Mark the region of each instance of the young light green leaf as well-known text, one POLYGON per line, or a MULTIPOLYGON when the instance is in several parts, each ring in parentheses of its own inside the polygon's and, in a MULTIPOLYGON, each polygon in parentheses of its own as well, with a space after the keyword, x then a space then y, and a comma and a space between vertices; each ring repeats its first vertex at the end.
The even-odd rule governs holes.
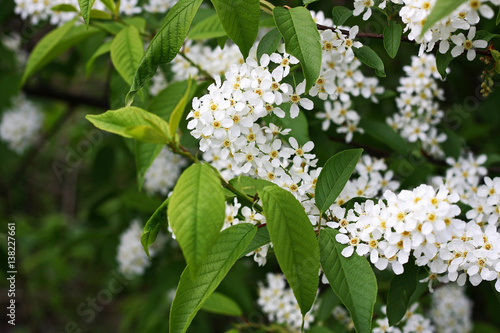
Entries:
POLYGON ((350 150, 345 150, 334 155, 326 162, 318 178, 315 191, 315 203, 321 212, 325 212, 334 202, 345 186, 355 168, 356 165, 364 149, 352 149, 350 150))
POLYGON ((339 26, 344 24, 346 20, 350 18, 353 14, 352 10, 346 7, 342 6, 335 6, 332 11, 332 17, 334 25, 339 26))
POLYGON ((359 59, 363 63, 369 67, 375 69, 378 76, 385 77, 384 65, 381 59, 376 52, 367 46, 363 46, 359 48, 351 48, 354 52, 355 57, 359 59))
POLYGON ((303 7, 297 7, 288 10, 282 7, 274 7, 273 12, 276 25, 285 41, 285 48, 286 52, 294 56, 300 61, 306 82, 306 93, 314 85, 320 73, 322 56, 322 47, 320 41, 320 36, 315 23, 311 16, 310 11, 303 7))
POLYGON ((314 2, 319 1, 317 0, 303 0, 303 4, 306 5, 307 5, 314 2))
POLYGON ((384 123, 366 119, 361 119, 360 125, 364 129, 366 134, 379 141, 385 144, 401 155, 405 155, 409 152, 409 148, 407 143, 393 128, 388 125, 384 123))
POLYGON ((103 130, 129 138, 134 138, 145 142, 165 144, 171 141, 171 137, 168 126, 168 123, 156 115, 136 107, 125 107, 117 110, 111 110, 99 115, 88 115, 85 117, 97 127, 103 130))
POLYGON ((237 177, 230 180, 229 184, 241 192, 246 194, 251 197, 253 197, 261 190, 268 186, 272 186, 276 184, 262 179, 257 179, 246 176, 241 175, 237 177))
POLYGON ((218 292, 213 292, 208 298, 202 306, 201 309, 202 310, 213 313, 218 314, 237 317, 242 315, 242 310, 236 302, 230 298, 218 292))
POLYGON ((89 76, 93 69, 93 66, 96 59, 102 55, 106 54, 106 53, 110 52, 110 51, 112 40, 100 45, 98 49, 97 49, 88 61, 86 65, 86 75, 89 76))
POLYGON ((445 79, 447 75, 447 70, 449 65, 454 58, 451 54, 451 51, 448 52, 444 54, 440 53, 442 52, 437 52, 436 57, 436 66, 438 71, 443 79, 445 79))
POLYGON ((134 152, 137 174, 138 187, 141 191, 144 180, 145 175, 147 171, 161 151, 163 147, 161 144, 149 143, 139 141, 135 141, 134 152))
POLYGON ((170 312, 169 332, 174 333, 185 333, 191 322, 200 308, 207 299, 215 290, 255 235, 256 229, 253 225, 246 223, 241 223, 233 226, 221 232, 220 236, 215 244, 209 249, 205 260, 203 262, 199 274, 191 274, 189 265, 182 274, 170 312))
POLYGON ((166 120, 170 118, 172 113, 175 108, 179 103, 187 90, 188 84, 188 79, 183 81, 178 81, 168 85, 167 87, 160 91, 157 95, 153 97, 147 109, 151 112, 157 115, 166 120))
POLYGON ((436 0, 435 4, 425 22, 423 26, 421 35, 425 34, 427 30, 433 26, 436 23, 450 14, 463 3, 468 0, 436 0))
POLYGON ((151 258, 149 252, 149 246, 154 243, 159 232, 162 226, 167 220, 167 209, 168 203, 170 198, 167 198, 154 213, 147 222, 143 230, 141 237, 141 243, 145 251, 149 258, 151 258))
POLYGON ((417 278, 419 267, 413 262, 409 262, 404 265, 404 272, 400 275, 395 275, 390 284, 387 302, 387 315, 390 326, 394 326, 402 319, 406 312, 409 305, 410 298, 414 292, 417 286, 417 278))
POLYGON ((164 63, 168 63, 174 58, 181 47, 186 37, 193 19, 202 1, 203 0, 179 0, 168 12, 160 28, 152 40, 139 64, 134 76, 130 90, 126 98, 126 105, 131 104, 137 91, 154 76, 159 65, 164 63))
POLYGON ((321 267, 333 290, 348 310, 354 323, 355 328, 358 333, 369 333, 373 314, 374 305, 376 301, 377 293, 377 281, 370 264, 364 256, 360 256, 355 253, 349 258, 345 258, 340 252, 346 247, 336 241, 335 237, 339 232, 334 229, 325 229, 320 231, 319 238, 319 243, 321 254, 321 267))
POLYGON ((170 128, 170 132, 175 135, 175 131, 176 132, 187 105, 192 98, 192 96, 196 90, 196 81, 189 79, 188 82, 187 88, 183 96, 172 112, 169 119, 170 128), (190 98, 191 95, 191 99, 190 98))
POLYGON ((383 34, 384 40, 383 39, 384 46, 388 54, 391 58, 395 58, 398 52, 400 46, 401 40, 402 30, 403 30, 402 26, 395 21, 389 21, 389 25, 384 28, 383 34))
POLYGON ((282 37, 278 29, 274 28, 264 35, 260 42, 259 42, 257 50, 257 59, 261 59, 262 55, 265 54, 270 54, 276 51, 282 37))
POLYGON ((67 4, 61 4, 51 7, 52 12, 53 11, 60 12, 78 12, 78 11, 73 5, 67 4))
POLYGON ((95 1, 96 0, 78 0, 79 5, 81 12, 81 14, 88 28, 90 21, 90 12, 95 1))
POLYGON ((55 58, 65 50, 60 48, 61 43, 64 39, 75 23, 77 19, 76 18, 67 22, 63 25, 53 30, 45 36, 43 38, 35 47, 31 53, 29 58, 21 81, 21 85, 24 85, 28 77, 29 77, 49 62, 55 58))
POLYGON ((260 13, 260 4, 259 0, 211 0, 216 10, 223 27, 229 37, 239 48, 245 60, 248 57, 249 51, 256 39, 259 27, 260 13))
POLYGON ((95 9, 91 9, 90 12, 89 18, 92 19, 110 20, 112 19, 112 15, 110 13, 100 10, 95 9))
POLYGON ((208 165, 196 163, 185 170, 181 175, 174 188, 168 210, 168 216, 171 227, 182 250, 193 279, 198 274, 212 245, 216 242, 225 219, 225 199, 219 178, 215 174, 208 165))
POLYGON ((113 40, 110 47, 111 59, 115 68, 120 74, 127 84, 131 84, 136 70, 140 62, 143 55, 143 44, 138 29, 134 26, 130 25, 123 29, 118 34, 113 40))
POLYGON ((188 34, 188 38, 194 40, 216 38, 226 36, 226 33, 221 23, 218 14, 213 14, 215 15, 210 16, 194 26, 188 34))
POLYGON ((319 255, 319 248, 314 229, 301 204, 291 193, 277 186, 268 186, 258 192, 263 204, 263 212, 266 218, 267 226, 278 262, 296 298, 303 316, 310 310, 316 297, 318 285, 319 255))
POLYGON ((113 0, 101 0, 101 1, 110 12, 115 14, 117 16, 118 12, 117 8, 113 0))
POLYGON ((240 257, 241 258, 245 256, 249 253, 257 250, 263 246, 270 243, 271 241, 269 233, 267 229, 267 226, 264 226, 257 229, 257 232, 251 242, 245 250, 240 257))
POLYGON ((492 56, 495 62, 496 63, 495 68, 496 73, 500 74, 500 52, 496 50, 490 50, 492 56))

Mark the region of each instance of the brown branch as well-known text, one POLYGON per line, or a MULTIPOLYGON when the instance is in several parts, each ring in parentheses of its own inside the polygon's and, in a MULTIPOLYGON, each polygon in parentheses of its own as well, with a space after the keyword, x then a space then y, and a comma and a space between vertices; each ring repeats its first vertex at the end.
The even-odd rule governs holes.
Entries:
POLYGON ((106 110, 110 108, 109 103, 107 99, 98 99, 93 97, 87 96, 83 96, 65 92, 61 92, 53 90, 54 89, 38 86, 34 87, 28 86, 23 87, 23 91, 28 95, 57 100, 65 102, 70 106, 83 105, 101 108, 106 110))

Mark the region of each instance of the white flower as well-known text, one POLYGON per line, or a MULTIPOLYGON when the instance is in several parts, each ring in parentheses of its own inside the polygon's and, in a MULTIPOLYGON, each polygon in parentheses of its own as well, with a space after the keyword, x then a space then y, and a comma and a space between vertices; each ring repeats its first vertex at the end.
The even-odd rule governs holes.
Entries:
POLYGON ((467 38, 461 33, 458 35, 451 36, 451 40, 457 45, 452 49, 451 53, 453 57, 457 57, 462 54, 466 50, 467 52, 467 60, 472 61, 476 55, 475 48, 486 48, 488 44, 485 40, 473 40, 475 36, 476 30, 475 26, 470 28, 467 38))

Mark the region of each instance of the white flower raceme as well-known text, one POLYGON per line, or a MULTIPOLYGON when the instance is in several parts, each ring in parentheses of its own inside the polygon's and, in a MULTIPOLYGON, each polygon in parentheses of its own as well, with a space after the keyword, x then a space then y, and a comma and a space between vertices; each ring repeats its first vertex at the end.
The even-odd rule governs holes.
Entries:
POLYGON ((180 156, 172 153, 169 149, 165 147, 161 151, 147 171, 144 178, 144 189, 150 193, 158 193, 165 195, 172 189, 181 173, 182 169, 187 165, 187 160, 180 156))
MULTIPOLYGON (((463 52, 464 48, 471 51, 467 55, 469 60, 474 59, 474 52, 473 48, 483 48, 487 46, 486 41, 478 41, 473 46, 472 39, 475 33, 475 25, 479 23, 481 16, 485 18, 490 19, 494 16, 494 12, 490 6, 492 4, 496 6, 500 5, 499 0, 471 0, 465 1, 451 13, 436 23, 422 35, 422 29, 436 3, 436 0, 381 0, 378 8, 385 9, 388 1, 403 7, 394 6, 394 9, 399 10, 399 15, 404 25, 404 32, 408 31, 408 38, 415 41, 421 45, 419 55, 433 50, 435 45, 439 44, 439 51, 444 54, 449 50, 450 44, 450 39, 460 47, 455 47, 453 53, 455 57, 463 52), (460 30, 465 31, 469 38, 465 39, 464 35, 460 30)), ((365 20, 369 19, 372 14, 372 9, 375 5, 374 0, 355 0, 353 14, 357 16, 364 13, 363 18, 365 20)))
POLYGON ((25 98, 24 95, 20 95, 15 99, 14 99, 12 107, 3 114, 0 124, 0 139, 8 144, 9 148, 19 154, 20 154, 33 143, 39 133, 42 126, 44 117, 36 105, 25 98))
MULTIPOLYGON (((284 324, 293 329, 300 330, 302 323, 302 315, 300 309, 291 289, 286 287, 286 281, 284 275, 280 274, 273 274, 269 273, 267 276, 267 281, 268 287, 259 281, 259 298, 257 302, 270 321, 280 324, 284 324)), ((314 320, 314 313, 317 309, 316 303, 309 312, 304 317, 304 328, 308 329, 314 320)))
POLYGON ((440 147, 440 143, 444 142, 447 137, 445 133, 440 133, 436 126, 439 124, 444 116, 444 112, 439 109, 439 103, 435 100, 443 100, 444 91, 437 86, 437 79, 440 77, 436 66, 436 61, 434 55, 423 55, 420 57, 412 57, 412 61, 411 66, 406 66, 403 68, 407 76, 400 79, 400 86, 397 91, 401 94, 396 98, 396 102, 399 112, 388 118, 387 123, 400 133, 404 138, 410 142, 421 142, 423 148, 427 153, 437 157, 443 156, 444 153, 440 147))
MULTIPOLYGON (((143 274, 145 270, 150 264, 150 260, 146 254, 141 243, 142 228, 138 220, 134 220, 130 226, 120 237, 120 243, 118 248, 117 259, 120 272, 129 278, 143 274)), ((149 252, 151 257, 157 253, 164 244, 166 240, 165 236, 159 233, 156 240, 149 248, 149 252)))
POLYGON ((432 295, 432 306, 429 312, 430 318, 436 327, 436 331, 442 333, 467 333, 472 331, 472 301, 465 295, 465 288, 457 286, 456 284, 447 284, 435 290, 435 291, 432 295))

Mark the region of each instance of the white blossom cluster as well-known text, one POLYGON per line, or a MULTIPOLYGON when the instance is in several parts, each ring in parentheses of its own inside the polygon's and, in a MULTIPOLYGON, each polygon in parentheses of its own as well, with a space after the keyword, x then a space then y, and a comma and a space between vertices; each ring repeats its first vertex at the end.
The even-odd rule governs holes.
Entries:
MULTIPOLYGON (((151 262, 144 250, 144 249, 141 243, 142 228, 138 220, 134 220, 127 230, 120 236, 120 243, 118 248, 117 259, 119 266, 119 271, 127 277, 131 278, 134 276, 142 275, 151 262)), ((166 241, 166 237, 160 233, 154 243, 150 245, 149 250, 150 256, 152 257, 159 251, 166 241)))
POLYGON ((154 161, 147 171, 144 177, 144 188, 149 194, 157 193, 165 195, 173 188, 184 167, 187 165, 187 160, 179 155, 172 153, 168 148, 164 147, 154 161))
POLYGON ((363 133, 363 129, 358 126, 360 119, 358 112, 352 109, 352 97, 361 97, 377 103, 376 95, 384 92, 383 87, 379 86, 377 78, 364 76, 360 69, 361 62, 354 57, 353 48, 360 48, 363 44, 354 40, 359 30, 358 25, 349 29, 349 35, 345 36, 340 29, 320 31, 323 52, 322 57, 322 68, 321 73, 315 84, 308 93, 312 96, 316 96, 324 101, 324 111, 316 114, 317 118, 323 119, 322 126, 323 131, 328 130, 331 124, 335 124, 337 133, 345 133, 346 142, 350 142, 355 132, 363 133))
POLYGON ((11 107, 3 113, 0 125, 0 139, 6 143, 10 149, 19 154, 33 144, 38 135, 43 124, 44 116, 37 106, 21 94, 14 99, 11 107))
POLYGON ((436 328, 436 333, 467 333, 472 331, 472 302, 465 294, 465 288, 459 286, 455 284, 448 284, 436 289, 436 290, 432 295, 432 306, 429 312, 429 315, 436 328))
MULTIPOLYGON (((404 32, 409 31, 408 38, 421 44, 419 56, 423 53, 432 51, 436 45, 439 45, 439 53, 446 53, 451 49, 451 56, 456 57, 466 52, 468 60, 473 60, 476 55, 475 48, 485 48, 489 44, 484 40, 475 39, 476 31, 476 26, 479 22, 481 16, 487 19, 494 18, 495 12, 489 5, 500 6, 500 0, 467 0, 449 15, 435 24, 422 35, 422 29, 432 10, 437 0, 391 0, 390 2, 402 6, 399 11, 399 15, 405 25, 404 32)), ((372 13, 372 8, 376 5, 374 0, 354 0, 354 15, 359 15, 364 13, 363 19, 368 20, 372 13)), ((388 0, 378 0, 379 7, 383 9, 386 7, 388 0)))
MULTIPOLYGON (((178 54, 173 60, 171 70, 175 74, 171 82, 186 80, 190 77, 195 79, 204 76, 196 66, 198 66, 211 76, 224 75, 225 72, 228 71, 231 65, 243 63, 243 59, 237 45, 233 44, 228 44, 222 50, 218 45, 214 50, 204 44, 188 40, 184 45, 182 51, 188 59, 190 59, 195 65, 191 63, 182 56, 178 54)), ((150 89, 151 95, 157 95, 161 90, 167 86, 167 82, 164 75, 159 71, 153 78, 153 83, 150 89)))
MULTIPOLYGON (((64 11, 52 10, 53 7, 64 4, 70 5, 79 10, 78 0, 14 0, 16 5, 15 9, 15 13, 21 16, 23 20, 29 19, 32 24, 37 24, 43 21, 49 20, 52 25, 60 25, 76 17, 80 16, 80 13, 72 11, 64 11)), ((140 13, 143 11, 154 13, 164 13, 175 4, 178 0, 150 0, 142 8, 138 0, 122 0, 120 6, 120 13, 126 15, 132 15, 140 13)), ((107 11, 105 5, 100 1, 95 1, 92 8, 103 11, 107 11)))
MULTIPOLYGON (((276 274, 268 273, 267 276, 267 287, 260 281, 258 282, 259 288, 259 297, 257 302, 270 321, 280 324, 284 324, 295 331, 300 331, 302 323, 302 315, 296 299, 291 289, 286 287, 286 280, 283 274, 276 274)), ((304 317, 304 328, 308 330, 314 319, 314 313, 318 307, 314 304, 312 308, 304 317)))
POLYGON ((445 178, 436 178, 432 181, 437 186, 422 185, 410 191, 404 190, 397 194, 388 190, 383 194, 383 200, 377 202, 369 200, 361 204, 356 203, 354 209, 345 212, 336 207, 332 213, 334 222, 328 222, 327 226, 337 229, 341 232, 336 237, 337 241, 348 246, 341 253, 348 258, 355 252, 359 255, 367 255, 378 270, 390 266, 397 275, 403 272, 403 266, 412 254, 418 266, 427 266, 430 275, 421 282, 428 281, 430 290, 435 280, 443 282, 454 281, 463 286, 468 278, 472 285, 477 285, 484 280, 491 281, 496 280, 495 288, 500 292, 500 234, 498 230, 500 215, 500 178, 484 178, 485 184, 478 186, 479 176, 487 172, 478 164, 485 161, 484 157, 475 158, 471 156, 455 161, 451 159, 447 161, 453 165, 445 178), (461 210, 456 203, 460 200, 467 202, 472 208, 465 213, 466 221, 460 219, 461 210), (463 169, 464 165, 471 168, 463 169), (462 198, 459 191, 463 191, 462 198))
POLYGON ((444 100, 444 91, 438 87, 437 81, 440 77, 436 65, 436 60, 434 55, 427 55, 425 54, 420 57, 413 56, 411 66, 404 66, 403 68, 407 76, 401 78, 399 87, 397 88, 399 95, 396 99, 397 107, 399 112, 386 119, 387 123, 397 131, 409 142, 415 142, 420 141, 424 150, 430 155, 438 157, 442 157, 444 154, 439 144, 446 141, 447 137, 445 133, 440 133, 436 126, 440 123, 444 116, 444 112, 439 109, 439 100, 444 100))
MULTIPOLYGON (((419 306, 418 302, 411 305, 399 323, 395 326, 389 326, 389 322, 387 317, 376 319, 372 329, 372 333, 411 333, 415 332, 424 333, 431 333, 436 332, 435 328, 432 324, 431 320, 425 317, 421 314, 416 312, 419 306)), ((386 314, 386 308, 384 305, 381 310, 385 316, 386 314)))

